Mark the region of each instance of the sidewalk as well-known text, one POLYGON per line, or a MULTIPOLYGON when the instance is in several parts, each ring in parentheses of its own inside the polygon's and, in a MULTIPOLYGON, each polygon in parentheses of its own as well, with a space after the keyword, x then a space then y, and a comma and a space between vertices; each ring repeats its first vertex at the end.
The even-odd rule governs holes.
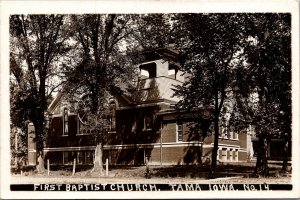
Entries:
POLYGON ((282 183, 280 184, 287 183, 291 183, 291 177, 267 178, 244 178, 240 176, 231 177, 227 177, 212 179, 188 178, 152 178, 148 179, 137 177, 128 178, 108 177, 74 177, 70 176, 56 177, 48 177, 47 175, 38 177, 23 176, 19 175, 15 175, 11 177, 11 184, 41 184, 54 183, 58 184, 79 183, 103 183, 112 184, 114 183, 119 184, 123 183, 134 184, 171 184, 175 183, 176 184, 185 183, 192 184, 192 183, 196 184, 219 183, 228 183, 232 184, 239 183, 246 183, 261 184, 266 183, 273 184, 282 183))

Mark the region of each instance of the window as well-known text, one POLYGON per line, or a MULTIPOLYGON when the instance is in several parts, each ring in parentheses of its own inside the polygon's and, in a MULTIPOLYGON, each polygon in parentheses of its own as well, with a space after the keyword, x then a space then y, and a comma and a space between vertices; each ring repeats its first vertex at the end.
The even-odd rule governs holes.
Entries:
POLYGON ((68 153, 70 152, 63 152, 63 164, 68 164, 68 162, 69 160, 68 161, 69 155, 68 153))
POLYGON ((91 119, 90 115, 86 114, 84 114, 80 116, 80 113, 78 114, 77 131, 78 129, 77 134, 80 135, 89 135, 94 133, 95 131, 89 122, 93 120, 91 119))
POLYGON ((234 131, 232 134, 232 139, 235 139, 236 135, 236 133, 234 131))
POLYGON ((173 65, 169 65, 168 73, 168 77, 174 79, 178 78, 177 77, 178 67, 177 67, 173 65))
POLYGON ((116 109, 117 107, 116 102, 112 101, 114 102, 111 102, 109 106, 110 112, 110 131, 115 131, 116 129, 116 109))
POLYGON ((77 154, 77 163, 80 164, 84 164, 85 162, 85 152, 83 151, 78 151, 77 154))
POLYGON ((175 69, 169 69, 168 73, 168 77, 171 78, 176 79, 176 73, 175 69))
POLYGON ((237 148, 234 152, 233 150, 233 161, 238 161, 238 152, 237 148))
POLYGON ((63 154, 63 164, 65 165, 69 165, 73 164, 73 161, 76 157, 76 152, 68 151, 64 151, 63 154))
POLYGON ((233 132, 231 131, 229 131, 227 136, 229 140, 230 139, 233 139, 233 132))
POLYGON ((222 148, 222 161, 226 161, 227 159, 227 149, 226 148, 222 148))
POLYGON ((230 138, 230 136, 228 132, 228 125, 226 120, 224 125, 223 123, 221 130, 222 132, 221 131, 222 135, 222 138, 230 138))
POLYGON ((237 132, 234 139, 238 140, 238 134, 237 132))
POLYGON ((141 77, 147 79, 145 78, 149 78, 149 72, 147 70, 141 69, 140 71, 141 77))
POLYGON ((154 61, 153 63, 149 63, 141 65, 140 65, 139 69, 140 67, 140 71, 141 73, 142 79, 149 78, 155 78, 156 76, 156 64, 154 61))
POLYGON ((218 150, 217 156, 217 160, 220 160, 218 161, 222 160, 222 149, 220 147, 218 150))
POLYGON ((224 127, 220 130, 222 130, 222 138, 226 138, 227 136, 226 127, 224 127))
POLYGON ((74 161, 74 159, 76 159, 76 163, 79 164, 92 164, 94 159, 94 151, 90 150, 86 151, 64 151, 63 154, 63 164, 66 165, 72 165, 74 161))
POLYGON ((81 98, 78 104, 78 131, 79 129, 78 134, 81 135, 88 135, 93 133, 95 131, 91 128, 93 125, 94 119, 91 117, 94 116, 90 113, 92 113, 91 108, 92 108, 91 103, 92 102, 91 95, 89 94, 84 94, 81 98))
POLYGON ((144 149, 144 164, 148 163, 146 162, 151 162, 151 149, 144 149))
POLYGON ((152 127, 153 119, 151 115, 146 115, 144 118, 144 129, 142 130, 152 130, 152 127))
POLYGON ((65 108, 63 110, 63 135, 68 135, 68 110, 69 109, 65 108))
POLYGON ((177 142, 182 142, 183 140, 183 123, 181 122, 177 122, 176 126, 177 128, 177 142))
POLYGON ((232 161, 232 149, 230 149, 227 153, 227 159, 228 161, 232 161))
POLYGON ((94 161, 94 151, 86 151, 85 158, 86 165, 87 164, 92 164, 94 161))

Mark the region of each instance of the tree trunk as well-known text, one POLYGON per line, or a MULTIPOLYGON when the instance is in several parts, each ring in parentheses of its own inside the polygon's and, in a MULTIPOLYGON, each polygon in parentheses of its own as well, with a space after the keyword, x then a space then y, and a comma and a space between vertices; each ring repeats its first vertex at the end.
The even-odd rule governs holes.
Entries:
POLYGON ((262 161, 261 156, 262 158, 261 154, 262 155, 261 149, 257 147, 256 151, 257 149, 257 156, 255 170, 254 171, 254 175, 258 175, 259 173, 259 169, 260 169, 262 164, 261 159, 262 161))
POLYGON ((203 162, 202 160, 203 158, 203 140, 201 140, 202 143, 201 144, 199 148, 201 149, 199 149, 200 153, 199 151, 199 156, 198 161, 200 166, 202 166, 203 162))
POLYGON ((263 141, 263 152, 264 152, 262 156, 262 174, 265 178, 265 176, 269 176, 268 160, 268 143, 266 138, 264 138, 263 141))
POLYGON ((199 140, 201 141, 200 152, 200 166, 204 163, 206 163, 206 159, 208 159, 206 157, 204 158, 205 160, 203 160, 203 147, 204 141, 208 134, 208 133, 211 123, 210 119, 201 119, 201 135, 199 135, 199 140))
POLYGON ((92 172, 95 172, 101 174, 99 175, 104 175, 103 162, 102 158, 103 156, 103 150, 102 143, 98 143, 95 149, 94 165, 94 169, 93 167, 92 172))
POLYGON ((266 138, 260 137, 259 138, 259 145, 257 149, 257 158, 255 170, 254 169, 254 174, 257 176, 262 176, 264 177, 269 176, 268 160, 267 155, 268 157, 268 143, 266 138))
POLYGON ((283 152, 283 159, 282 166, 282 170, 281 170, 284 175, 287 171, 288 165, 288 155, 289 157, 288 152, 289 146, 289 142, 287 138, 285 138, 283 152))
POLYGON ((219 130, 219 116, 220 112, 219 108, 223 107, 222 106, 222 103, 224 99, 224 95, 223 95, 219 106, 219 97, 218 92, 215 92, 214 103, 214 115, 213 113, 214 121, 214 144, 212 152, 212 159, 210 173, 210 177, 213 178, 216 171, 217 161, 218 148, 219 130))
POLYGON ((37 122, 35 123, 34 123, 36 138, 36 145, 38 154, 37 155, 38 159, 37 160, 37 164, 36 168, 39 174, 45 172, 44 160, 43 155, 43 122, 37 122))
POLYGON ((39 174, 40 173, 44 173, 45 172, 44 161, 42 156, 42 152, 39 152, 39 156, 37 162, 38 162, 38 166, 37 164, 36 168, 39 174))
POLYGON ((215 174, 217 163, 218 144, 219 132, 219 124, 218 117, 215 116, 214 125, 214 144, 212 152, 212 158, 210 174, 212 177, 215 174))

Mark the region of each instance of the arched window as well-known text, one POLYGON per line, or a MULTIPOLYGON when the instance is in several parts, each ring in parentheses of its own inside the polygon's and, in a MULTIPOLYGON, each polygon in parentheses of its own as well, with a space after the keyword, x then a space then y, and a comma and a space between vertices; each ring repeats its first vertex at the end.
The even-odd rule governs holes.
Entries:
POLYGON ((65 107, 63 110, 63 135, 68 135, 68 108, 65 107))
POLYGON ((95 120, 93 120, 91 108, 92 107, 91 104, 92 100, 91 99, 91 95, 88 93, 84 94, 80 97, 80 100, 78 104, 78 134, 81 135, 86 135, 93 134, 95 130, 94 129, 94 124, 95 120))
POLYGON ((115 101, 111 101, 109 104, 110 114, 110 131, 116 131, 116 115, 117 103, 115 101))

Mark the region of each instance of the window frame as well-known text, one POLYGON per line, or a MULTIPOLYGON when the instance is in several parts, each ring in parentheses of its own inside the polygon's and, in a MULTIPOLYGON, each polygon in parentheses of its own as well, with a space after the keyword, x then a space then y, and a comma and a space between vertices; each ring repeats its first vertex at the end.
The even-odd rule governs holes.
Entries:
POLYGON ((239 153, 238 149, 233 149, 233 157, 232 161, 234 162, 238 162, 239 158, 238 160, 238 151, 239 153))
POLYGON ((62 114, 63 122, 63 131, 62 136, 68 136, 69 134, 69 119, 68 121, 69 115, 69 111, 67 107, 64 107, 63 110, 63 116, 62 114))
POLYGON ((222 148, 222 162, 226 162, 227 160, 227 148, 222 148))
POLYGON ((184 138, 183 140, 184 130, 184 123, 180 121, 177 121, 176 124, 176 142, 183 142, 184 138), (181 130, 178 128, 181 127, 181 130), (181 133, 181 134, 178 133, 182 132, 181 133), (181 141, 180 139, 181 136, 181 141))
POLYGON ((151 131, 152 130, 153 122, 153 116, 147 115, 146 114, 143 118, 143 131, 151 131), (149 119, 149 126, 147 125, 148 123, 147 124, 147 119, 149 119))
POLYGON ((116 124, 117 116, 116 118, 117 106, 118 105, 117 102, 115 100, 111 100, 113 101, 109 102, 110 116, 109 120, 110 120, 109 132, 111 133, 116 132, 116 124))

